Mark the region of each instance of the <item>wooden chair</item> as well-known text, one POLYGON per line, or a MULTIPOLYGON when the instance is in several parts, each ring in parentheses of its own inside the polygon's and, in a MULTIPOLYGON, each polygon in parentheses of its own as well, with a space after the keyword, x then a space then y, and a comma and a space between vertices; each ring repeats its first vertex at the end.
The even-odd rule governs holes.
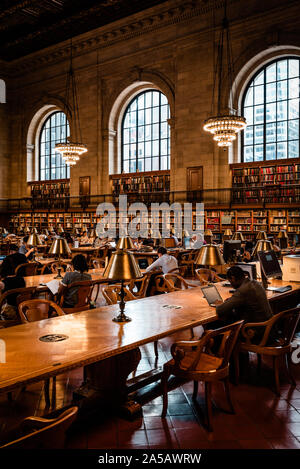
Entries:
POLYGON ((39 263, 35 262, 29 262, 27 263, 21 264, 16 267, 15 271, 15 275, 21 276, 24 277, 30 276, 37 275, 37 271, 40 266, 39 263))
POLYGON ((248 323, 244 325, 241 331, 241 335, 243 339, 239 341, 234 353, 235 373, 236 385, 239 381, 239 352, 252 352, 257 354, 257 369, 259 374, 261 369, 261 356, 265 355, 273 357, 273 364, 275 384, 275 393, 280 396, 279 365, 279 360, 282 355, 285 359, 286 368, 292 385, 296 385, 290 369, 292 345, 291 345, 299 319, 300 311, 300 305, 298 307, 284 311, 275 315, 267 321, 258 323, 248 323))
MULTIPOLYGON (((120 295, 121 285, 119 284, 113 284, 115 285, 110 285, 103 288, 102 293, 108 305, 110 305, 117 304, 120 299, 120 295)), ((124 284, 124 290, 125 294, 124 301, 129 301, 137 299, 137 297, 127 288, 129 284, 124 284)))
POLYGON ((197 285, 187 282, 181 275, 174 273, 167 273, 169 274, 164 274, 164 278, 174 287, 178 288, 179 289, 183 289, 183 290, 196 287, 197 285))
POLYGON ((207 330, 199 341, 180 341, 173 344, 171 348, 171 352, 173 359, 166 363, 163 368, 162 380, 163 400, 163 406, 162 417, 166 416, 168 404, 168 379, 171 374, 187 380, 193 380, 194 384, 193 399, 196 399, 198 391, 198 382, 202 380, 205 384, 205 397, 206 417, 208 430, 212 432, 212 405, 211 401, 212 391, 212 383, 219 381, 223 382, 226 394, 230 407, 230 411, 234 414, 234 409, 231 401, 229 385, 229 361, 240 330, 244 321, 239 321, 230 325, 214 330, 207 330), (216 348, 216 351, 212 352, 212 347, 216 348))
POLYGON ((224 278, 219 277, 216 272, 210 269, 204 268, 200 268, 195 270, 196 275, 200 281, 201 286, 202 285, 207 285, 210 283, 214 283, 222 281, 224 281, 224 278))
MULTIPOLYGON (((62 316, 66 314, 63 311, 58 305, 51 301, 43 299, 31 299, 33 300, 22 301, 18 306, 18 310, 20 318, 22 323, 34 322, 52 317, 54 311, 56 314, 54 315, 62 316)), ((50 379, 44 380, 44 390, 46 406, 49 407, 50 405, 50 397, 49 393, 50 383, 50 379)), ((55 402, 56 390, 56 378, 54 375, 53 379, 52 406, 55 402)))
POLYGON ((22 324, 23 323, 38 321, 43 319, 47 319, 53 316, 53 312, 57 314, 54 315, 60 316, 65 315, 64 311, 57 304, 52 301, 47 300, 43 299, 30 299, 32 300, 22 301, 18 306, 18 310, 22 324))
POLYGON ((67 430, 75 420, 78 412, 78 407, 73 406, 66 410, 60 411, 60 415, 54 418, 44 417, 35 417, 37 416, 28 417, 23 421, 19 428, 9 433, 5 438, 6 442, 2 440, 0 448, 5 449, 63 449, 65 442, 65 435, 67 430))
MULTIPOLYGON (((9 290, 3 293, 0 297, 0 313, 2 309, 2 307, 6 302, 8 296, 13 295, 17 295, 16 301, 17 305, 17 306, 22 302, 33 298, 36 292, 36 287, 23 287, 25 288, 20 288, 9 290)), ((1 320, 0 323, 0 328, 12 326, 16 325, 21 323, 21 320, 19 316, 16 320, 1 320)))
POLYGON ((90 280, 85 281, 81 281, 75 282, 67 286, 63 291, 60 298, 59 303, 60 306, 66 314, 69 314, 90 309, 90 303, 92 295, 93 290, 95 283, 90 280), (66 293, 69 289, 73 290, 75 287, 77 295, 77 304, 73 307, 67 307, 63 306, 66 293))
MULTIPOLYGON (((62 270, 62 271, 67 272, 73 271, 74 270, 72 264, 67 262, 61 262, 60 266, 62 270)), ((50 267, 52 273, 56 273, 58 272, 59 262, 57 261, 55 261, 48 266, 49 267, 50 267)))
POLYGON ((147 274, 145 274, 141 279, 131 280, 128 287, 130 291, 135 297, 135 299, 140 298, 144 298, 146 295, 147 290, 149 283, 151 275, 147 274))
POLYGON ((192 251, 188 253, 183 253, 180 258, 180 265, 186 266, 188 270, 190 270, 192 274, 193 277, 194 275, 195 261, 199 251, 199 250, 200 249, 192 250, 192 251))

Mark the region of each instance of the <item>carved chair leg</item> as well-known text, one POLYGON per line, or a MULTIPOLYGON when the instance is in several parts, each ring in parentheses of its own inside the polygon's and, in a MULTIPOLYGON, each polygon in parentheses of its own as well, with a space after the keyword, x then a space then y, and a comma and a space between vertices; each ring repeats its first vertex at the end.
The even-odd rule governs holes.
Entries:
POLYGON ((296 383, 291 371, 291 363, 292 363, 291 359, 291 355, 290 354, 286 354, 285 356, 286 366, 288 374, 290 381, 293 386, 296 386, 296 383))
POLYGON ((196 399, 198 392, 198 381, 194 380, 194 384, 192 398, 194 400, 196 399))
POLYGON ((168 369, 165 366, 162 375, 161 382, 163 398, 163 408, 161 416, 162 418, 166 417, 167 410, 168 406, 168 378, 170 374, 168 369))
POLYGON ((50 393, 49 395, 50 380, 48 379, 44 381, 44 394, 46 406, 47 408, 50 407, 50 393))
POLYGON ((213 431, 212 424, 211 425, 212 417, 212 386, 211 382, 205 382, 205 407, 207 422, 207 427, 209 432, 213 431))
POLYGON ((230 413, 235 414, 234 406, 233 405, 230 392, 229 379, 230 378, 226 377, 223 382, 224 383, 224 387, 228 403, 229 403, 230 411, 230 413))
POLYGON ((280 357, 274 356, 273 359, 274 376, 275 378, 275 391, 277 395, 280 395, 280 389, 279 372, 279 363, 278 358, 280 357))
POLYGON ((193 339, 194 337, 194 331, 192 327, 190 330, 191 331, 191 335, 190 339, 193 339))

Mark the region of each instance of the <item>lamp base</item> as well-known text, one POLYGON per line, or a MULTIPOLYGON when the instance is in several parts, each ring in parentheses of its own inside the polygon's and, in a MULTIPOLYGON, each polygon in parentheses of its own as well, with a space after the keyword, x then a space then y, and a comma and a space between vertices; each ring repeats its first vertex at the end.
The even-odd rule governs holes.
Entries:
POLYGON ((61 274, 61 269, 62 271, 61 267, 57 267, 57 273, 58 271, 57 276, 54 277, 54 279, 61 279, 63 278, 61 274))
POLYGON ((120 314, 116 317, 112 319, 112 321, 120 323, 126 322, 130 322, 131 320, 131 318, 130 318, 123 313, 120 314))

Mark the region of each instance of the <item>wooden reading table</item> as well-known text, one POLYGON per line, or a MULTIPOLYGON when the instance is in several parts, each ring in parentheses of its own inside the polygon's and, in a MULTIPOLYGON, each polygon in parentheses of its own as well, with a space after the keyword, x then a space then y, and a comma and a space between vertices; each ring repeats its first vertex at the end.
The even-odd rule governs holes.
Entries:
MULTIPOLYGON (((127 377, 136 367, 140 359, 139 346, 153 342, 169 335, 213 321, 217 319, 215 308, 209 306, 204 298, 200 287, 189 289, 127 302, 125 313, 132 318, 131 322, 121 324, 111 321, 119 312, 119 305, 106 306, 82 312, 15 326, 0 330, 0 338, 4 341, 6 348, 6 363, 0 363, 0 392, 7 392, 30 383, 40 381, 79 367, 85 366, 85 375, 106 399, 119 399, 127 393, 126 383, 127 377), (54 337, 62 340, 53 341, 54 337), (105 360, 112 357, 116 360, 105 360)), ((281 294, 268 292, 268 297, 274 299, 300 291, 300 285, 290 282, 293 288, 291 292, 281 294)), ((215 284, 224 300, 228 297, 230 288, 215 284)), ((281 286, 289 283, 276 280, 271 284, 281 286)))

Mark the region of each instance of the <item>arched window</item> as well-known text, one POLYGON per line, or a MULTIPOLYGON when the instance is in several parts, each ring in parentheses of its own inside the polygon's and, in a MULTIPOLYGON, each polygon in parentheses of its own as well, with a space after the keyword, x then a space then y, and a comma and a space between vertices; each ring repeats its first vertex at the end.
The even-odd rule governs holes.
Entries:
POLYGON ((276 60, 260 69, 248 86, 243 97, 242 106, 243 114, 247 121, 247 127, 243 133, 242 152, 242 162, 246 162, 283 159, 284 158, 299 158, 299 58, 290 57, 276 60))
POLYGON ((61 156, 58 152, 55 152, 55 144, 57 143, 66 141, 66 137, 70 136, 70 130, 66 115, 62 112, 56 112, 50 115, 43 125, 40 135, 39 148, 39 180, 45 180, 64 179, 70 177, 70 170, 69 166, 65 164, 61 156))
POLYGON ((169 105, 166 96, 159 91, 152 90, 141 93, 132 100, 125 112, 122 124, 122 147, 121 170, 123 172, 166 170, 170 168, 170 133, 167 121, 170 115, 169 105))

